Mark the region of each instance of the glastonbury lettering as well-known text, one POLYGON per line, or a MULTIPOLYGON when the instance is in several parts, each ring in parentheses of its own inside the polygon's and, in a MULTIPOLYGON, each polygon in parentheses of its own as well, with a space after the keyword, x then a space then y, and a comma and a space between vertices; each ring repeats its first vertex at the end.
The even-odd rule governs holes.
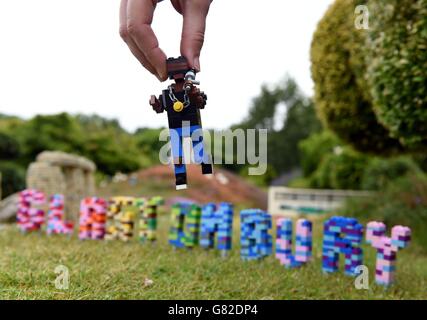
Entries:
MULTIPOLYGON (((404 226, 394 226, 391 230, 391 237, 386 236, 387 227, 381 222, 369 222, 366 228, 354 218, 333 216, 324 221, 322 251, 322 272, 327 273, 336 273, 339 269, 339 258, 344 255, 344 271, 347 275, 356 276, 360 267, 363 263, 363 236, 376 252, 376 283, 386 286, 393 284, 395 278, 397 253, 409 245, 411 238, 411 229, 404 226)), ((133 237, 134 230, 138 229, 138 237, 141 243, 156 241, 157 219, 158 206, 163 204, 163 199, 159 197, 150 198, 114 197, 108 201, 102 198, 90 197, 81 200, 78 234, 80 240, 113 240, 130 241, 133 237)), ((312 222, 306 219, 297 219, 295 229, 295 248, 293 244, 294 221, 285 217, 276 219, 276 238, 272 237, 273 220, 271 215, 261 209, 245 209, 240 212, 240 255, 242 260, 259 260, 271 255, 275 246, 275 258, 286 268, 299 268, 312 261, 313 253, 312 222)), ((177 203, 171 206, 171 220, 168 238, 169 244, 176 248, 192 248, 199 246, 205 249, 218 249, 224 258, 232 248, 234 212, 233 205, 228 203, 198 205, 186 203, 177 203)), ((42 192, 35 190, 25 190, 20 193, 17 216, 17 224, 22 233, 40 231, 45 221, 45 212, 37 207, 46 203, 46 197, 42 192)), ((58 194, 50 196, 46 227, 47 235, 57 234, 72 235, 74 228, 73 222, 64 220, 64 196, 58 194)))

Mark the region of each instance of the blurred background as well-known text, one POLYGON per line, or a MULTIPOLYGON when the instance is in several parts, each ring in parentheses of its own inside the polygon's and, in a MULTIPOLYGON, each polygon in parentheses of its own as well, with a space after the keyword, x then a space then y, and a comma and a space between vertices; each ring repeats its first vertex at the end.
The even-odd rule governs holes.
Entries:
MULTIPOLYGON (((27 168, 45 150, 60 151, 85 157, 95 163, 97 194, 160 195, 171 197, 184 197, 201 201, 230 201, 245 205, 267 207, 267 192, 270 185, 306 189, 373 191, 375 196, 346 202, 340 213, 412 226, 414 233, 427 228, 427 75, 427 4, 426 0, 383 1, 367 0, 233 1, 214 1, 208 19, 206 41, 202 55, 201 87, 209 96, 208 106, 202 113, 204 128, 211 130, 234 128, 268 128, 268 170, 264 176, 248 176, 246 165, 219 165, 214 181, 203 180, 198 170, 190 168, 190 190, 177 194, 173 188, 172 168, 159 165, 158 152, 163 143, 158 141, 159 132, 167 123, 166 115, 156 115, 147 104, 150 94, 159 94, 166 84, 161 84, 138 64, 118 35, 118 1, 85 0, 65 1, 49 0, 0 2, 0 37, 3 41, 0 56, 0 148, 1 198, 6 198, 25 188, 27 168), (355 7, 367 3, 369 10, 369 29, 356 29, 355 7)), ((181 18, 167 1, 157 7, 153 27, 167 56, 178 56, 181 18)), ((427 236, 418 233, 417 241, 427 247, 427 236)))

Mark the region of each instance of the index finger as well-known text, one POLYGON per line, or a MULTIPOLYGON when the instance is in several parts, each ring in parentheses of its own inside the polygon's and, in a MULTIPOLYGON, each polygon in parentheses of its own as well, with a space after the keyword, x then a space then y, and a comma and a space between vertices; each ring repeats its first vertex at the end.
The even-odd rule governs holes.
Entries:
POLYGON ((133 39, 138 48, 142 51, 149 62, 156 70, 160 78, 163 80, 167 80, 166 61, 166 56, 163 51, 159 47, 159 42, 151 26, 156 5, 158 0, 129 0, 127 10, 127 27, 129 34, 133 39))
POLYGON ((206 19, 209 9, 211 1, 209 0, 194 0, 190 1, 183 1, 181 6, 183 13, 184 22, 183 23, 181 46, 181 54, 186 57, 191 67, 199 71, 200 71, 200 64, 199 59, 201 50, 203 46, 206 23, 206 19))

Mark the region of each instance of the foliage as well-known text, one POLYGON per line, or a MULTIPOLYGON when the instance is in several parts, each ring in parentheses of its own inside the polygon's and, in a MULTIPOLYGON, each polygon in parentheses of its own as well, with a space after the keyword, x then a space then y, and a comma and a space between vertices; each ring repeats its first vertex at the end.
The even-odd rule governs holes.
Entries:
POLYGON ((400 0, 374 1, 370 0, 369 5, 372 17, 370 25, 369 38, 366 53, 370 62, 368 75, 369 83, 372 88, 375 110, 380 120, 390 131, 393 136, 401 139, 406 146, 415 149, 426 150, 427 146, 427 18, 427 0, 400 0))
POLYGON ((315 172, 322 160, 324 156, 331 153, 342 145, 339 140, 334 134, 326 130, 319 133, 312 134, 311 136, 304 140, 300 142, 299 147, 302 155, 301 160, 301 165, 304 177, 308 177, 315 172))
POLYGON ((159 151, 165 143, 164 141, 159 141, 159 137, 160 133, 163 129, 140 128, 136 131, 134 135, 138 149, 144 156, 142 166, 147 167, 159 163, 159 151))
POLYGON ((356 217, 367 221, 369 220, 382 221, 390 227, 397 225, 404 225, 408 226, 412 229, 413 233, 414 242, 420 245, 423 250, 427 251, 427 215, 427 176, 420 174, 408 174, 408 175, 389 182, 383 191, 370 198, 364 199, 350 200, 342 210, 342 213, 352 217, 356 217))
POLYGON ((358 0, 337 0, 329 9, 319 24, 313 38, 311 51, 312 69, 312 76, 315 83, 315 101, 318 114, 326 126, 333 131, 344 141, 350 144, 359 151, 363 152, 387 154, 402 150, 400 143, 395 139, 389 137, 389 131, 378 122, 373 109, 370 95, 364 79, 366 68, 362 49, 365 41, 365 32, 358 30, 354 27, 354 9, 359 2, 358 0))
POLYGON ((20 147, 18 141, 11 136, 7 134, 0 132, 0 160, 9 160, 17 158, 20 154, 20 147))
POLYGON ((363 178, 364 170, 368 162, 368 157, 365 156, 355 151, 348 147, 343 148, 338 150, 323 157, 320 165, 314 173, 311 179, 311 184, 313 188, 330 189, 350 189, 355 190, 360 189, 361 183, 363 178))
POLYGON ((27 121, 12 116, 0 115, 0 161, 13 160, 14 164, 13 168, 7 165, 7 172, 3 174, 3 184, 7 184, 8 193, 21 189, 25 169, 35 158, 40 152, 47 150, 57 150, 85 156, 96 163, 99 175, 113 175, 118 172, 128 173, 158 163, 158 153, 159 147, 158 134, 161 129, 142 129, 133 134, 129 133, 122 128, 117 120, 106 119, 96 115, 70 115, 66 113, 52 115, 39 115, 27 121))
POLYGON ((85 133, 83 148, 81 154, 89 158, 95 162, 100 171, 108 175, 113 175, 118 172, 122 172, 127 173, 132 172, 140 168, 142 156, 134 137, 125 131, 120 125, 117 120, 109 120, 95 115, 89 116, 77 115, 76 121, 85 133))
MULTIPOLYGON (((17 126, 6 125, 8 120, 2 120, 3 124, 8 127, 8 132, 15 137, 21 150, 21 155, 18 162, 25 168, 41 152, 47 150, 57 150, 85 156, 94 161, 102 174, 113 175, 117 172, 131 172, 140 168, 143 156, 138 148, 137 142, 133 136, 124 130, 116 120, 111 120, 96 116, 86 116, 80 115, 72 116, 65 113, 55 115, 39 115, 27 121, 23 121, 17 126)), ((11 118, 14 122, 17 119, 11 118)))
POLYGON ((303 171, 303 178, 293 182, 291 186, 318 188, 346 189, 363 190, 382 190, 388 183, 409 173, 418 174, 422 172, 418 164, 410 157, 402 157, 384 158, 365 155, 355 151, 348 146, 342 144, 336 136, 328 130, 320 133, 314 134, 300 143, 300 147, 302 156, 301 163, 303 171))
POLYGON ((73 117, 65 113, 63 113, 56 115, 38 115, 31 119, 23 125, 18 128, 16 134, 22 145, 23 155, 27 164, 35 159, 36 156, 41 152, 47 150, 56 150, 73 153, 82 154, 84 143, 84 133, 82 129, 78 124, 73 117))
POLYGON ((25 187, 25 173, 22 167, 19 166, 14 163, 8 162, 0 162, 1 184, 1 190, 2 188, 1 196, 4 198, 14 193, 19 190, 23 190, 25 187))
POLYGON ((395 180, 408 174, 408 173, 415 174, 421 174, 422 172, 418 166, 411 158, 405 157, 399 157, 397 158, 388 159, 378 158, 374 158, 370 160, 366 168, 365 168, 361 185, 361 189, 366 190, 383 190, 387 185, 395 180))
MULTIPOLYGON (((280 174, 290 170, 299 166, 300 160, 300 154, 298 146, 299 142, 308 137, 311 133, 320 131, 321 125, 316 116, 313 104, 311 100, 304 96, 295 81, 291 78, 287 77, 283 82, 271 88, 263 86, 259 95, 253 100, 252 105, 247 116, 242 123, 233 126, 232 129, 240 128, 245 129, 268 129, 268 141, 267 150, 268 162, 270 166, 269 172, 280 174), (280 108, 284 107, 285 112, 285 116, 281 119, 280 108)), ((234 166, 225 166, 229 169, 244 172, 241 168, 234 166)), ((274 176, 271 173, 268 181, 274 176)))

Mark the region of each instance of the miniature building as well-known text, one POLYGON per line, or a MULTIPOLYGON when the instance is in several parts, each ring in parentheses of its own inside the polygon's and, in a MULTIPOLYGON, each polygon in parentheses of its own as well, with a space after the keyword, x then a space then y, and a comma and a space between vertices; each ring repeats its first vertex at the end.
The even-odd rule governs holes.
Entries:
POLYGON ((68 219, 76 220, 78 218, 80 201, 84 198, 89 196, 93 196, 95 192, 95 185, 94 174, 96 170, 95 164, 91 161, 85 158, 57 151, 45 151, 38 155, 35 162, 31 163, 28 169, 26 181, 28 189, 36 189, 45 193, 47 197, 57 194, 62 194, 65 198, 65 214, 68 219))

